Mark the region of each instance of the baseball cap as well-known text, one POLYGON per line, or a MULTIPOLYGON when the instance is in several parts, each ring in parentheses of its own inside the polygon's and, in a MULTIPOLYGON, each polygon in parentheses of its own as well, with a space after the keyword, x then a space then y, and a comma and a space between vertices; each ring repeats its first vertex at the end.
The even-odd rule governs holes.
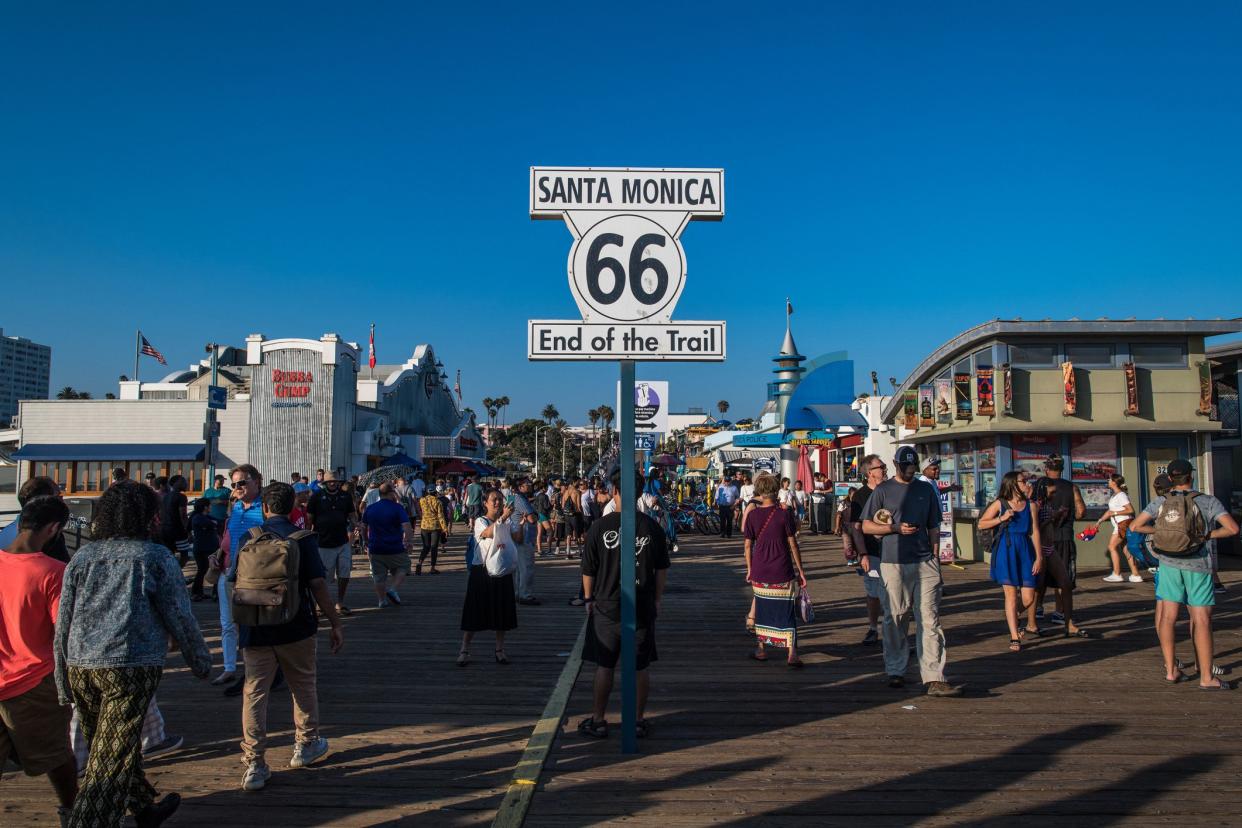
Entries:
POLYGON ((942 462, 940 458, 936 456, 932 456, 926 460, 923 464, 923 468, 934 466, 940 466, 942 462))
POLYGON ((1172 483, 1171 479, 1167 473, 1163 473, 1156 476, 1152 481, 1153 487, 1158 491, 1164 491, 1172 488, 1172 483))
POLYGON ((1045 468, 1050 469, 1064 469, 1064 459, 1058 454, 1050 454, 1047 458, 1044 463, 1045 468))
POLYGON ((914 465, 918 466, 918 455, 916 450, 911 446, 902 446, 897 450, 894 461, 897 466, 914 465))
POLYGON ((1189 461, 1181 458, 1177 458, 1169 463, 1167 467, 1167 472, 1170 476, 1175 475, 1184 476, 1193 474, 1193 467, 1189 461))

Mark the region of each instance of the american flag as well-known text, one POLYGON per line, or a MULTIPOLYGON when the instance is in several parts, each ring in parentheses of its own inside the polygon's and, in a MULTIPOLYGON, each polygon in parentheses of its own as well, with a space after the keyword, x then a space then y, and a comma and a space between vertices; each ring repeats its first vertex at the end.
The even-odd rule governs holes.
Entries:
POLYGON ((163 355, 143 336, 141 336, 141 354, 153 357, 162 365, 168 366, 163 355))
POLYGON ((370 329, 369 352, 369 367, 373 369, 376 365, 375 345, 374 336, 374 331, 375 327, 372 322, 370 329))

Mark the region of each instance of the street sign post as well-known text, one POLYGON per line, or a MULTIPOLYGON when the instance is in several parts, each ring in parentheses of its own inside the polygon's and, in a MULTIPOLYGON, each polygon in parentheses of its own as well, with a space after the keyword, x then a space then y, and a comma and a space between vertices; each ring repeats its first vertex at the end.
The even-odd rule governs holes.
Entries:
POLYGON ((227 388, 213 384, 208 387, 208 395, 207 408, 213 410, 225 410, 227 407, 227 388))
MULTIPOLYGON (((724 216, 724 172, 720 169, 530 167, 530 214, 532 219, 563 219, 574 238, 567 264, 569 289, 580 312, 580 320, 531 320, 528 324, 528 360, 616 360, 620 366, 619 425, 621 446, 636 446, 636 406, 642 413, 654 444, 654 432, 667 432, 667 384, 646 383, 646 394, 635 386, 635 366, 638 361, 723 361, 727 350, 724 321, 673 321, 672 314, 686 284, 687 265, 680 235, 690 220, 721 220, 724 216), (660 429, 651 421, 656 411, 663 411, 665 425, 660 429), (651 409, 652 392, 664 403, 651 409)), ((637 493, 633 462, 622 462, 620 472, 622 503, 620 533, 622 751, 636 754, 636 575, 635 538, 637 493)))

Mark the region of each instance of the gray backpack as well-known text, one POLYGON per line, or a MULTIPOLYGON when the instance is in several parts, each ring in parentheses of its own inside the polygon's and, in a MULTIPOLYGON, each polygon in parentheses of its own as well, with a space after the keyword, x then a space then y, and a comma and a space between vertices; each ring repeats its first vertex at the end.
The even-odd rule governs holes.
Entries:
POLYGON ((1153 546, 1157 553, 1171 557, 1193 557, 1201 550, 1208 537, 1206 521, 1196 502, 1199 493, 1193 490, 1179 490, 1173 489, 1166 494, 1154 521, 1153 546))

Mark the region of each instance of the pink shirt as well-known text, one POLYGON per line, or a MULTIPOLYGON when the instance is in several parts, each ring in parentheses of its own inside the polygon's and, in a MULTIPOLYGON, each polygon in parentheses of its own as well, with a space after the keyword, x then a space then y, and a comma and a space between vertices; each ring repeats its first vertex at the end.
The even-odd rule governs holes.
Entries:
POLYGON ((53 638, 64 573, 66 565, 40 553, 18 554, 0 551, 0 701, 14 698, 34 688, 54 669, 53 638))

